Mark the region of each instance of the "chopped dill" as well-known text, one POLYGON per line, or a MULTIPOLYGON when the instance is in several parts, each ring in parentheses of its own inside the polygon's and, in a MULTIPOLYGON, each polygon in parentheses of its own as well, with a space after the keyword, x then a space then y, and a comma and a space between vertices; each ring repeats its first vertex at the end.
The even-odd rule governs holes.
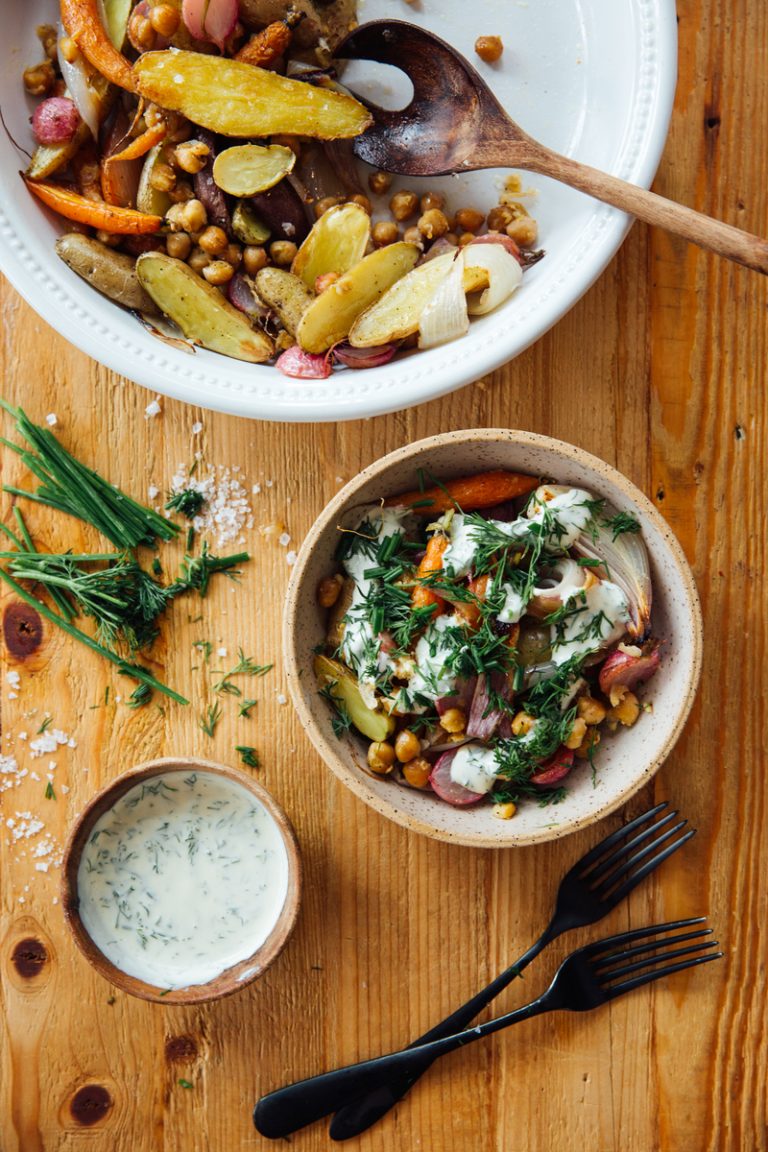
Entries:
POLYGON ((165 504, 166 510, 179 512, 189 520, 193 520, 200 512, 206 501, 203 493, 196 489, 189 487, 170 494, 165 504))
POLYGON ((44 733, 52 723, 52 716, 46 716, 37 731, 37 735, 44 733))
POLYGON ((240 717, 250 718, 251 709, 257 704, 257 700, 253 699, 242 700, 239 706, 238 715, 240 717))
POLYGON ((345 702, 342 697, 336 695, 333 690, 337 685, 337 681, 330 681, 319 690, 319 695, 328 701, 332 706, 331 724, 335 736, 339 739, 354 726, 345 702))
POLYGON ((199 720, 199 725, 203 732, 210 737, 213 737, 216 728, 220 720, 222 714, 220 705, 217 703, 210 706, 204 711, 199 720))
POLYGON ((235 746, 235 750, 239 753, 242 761, 244 765, 253 768, 260 768, 260 761, 256 749, 248 746, 235 746))
POLYGON ((614 541, 621 535, 626 533, 635 534, 640 532, 640 525, 638 520, 633 514, 625 512, 618 512, 613 517, 607 518, 602 522, 612 531, 612 538, 614 541))
POLYGON ((56 796, 53 785, 50 780, 47 784, 44 795, 45 799, 50 799, 55 800, 56 796))
POLYGON ((128 707, 134 709, 142 707, 149 703, 152 698, 153 692, 151 685, 146 684, 139 684, 130 696, 127 702, 128 707))

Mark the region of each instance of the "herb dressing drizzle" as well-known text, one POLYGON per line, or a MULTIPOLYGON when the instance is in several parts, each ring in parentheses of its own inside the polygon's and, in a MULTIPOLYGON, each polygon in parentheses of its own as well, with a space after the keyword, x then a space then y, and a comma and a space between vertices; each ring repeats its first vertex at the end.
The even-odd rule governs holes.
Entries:
POLYGON ((240 783, 211 772, 169 772, 136 785, 96 822, 82 855, 78 873, 79 913, 85 929, 104 955, 124 972, 158 987, 173 989, 208 982, 228 968, 252 955, 272 931, 284 904, 288 886, 288 858, 279 828, 263 805, 240 783))

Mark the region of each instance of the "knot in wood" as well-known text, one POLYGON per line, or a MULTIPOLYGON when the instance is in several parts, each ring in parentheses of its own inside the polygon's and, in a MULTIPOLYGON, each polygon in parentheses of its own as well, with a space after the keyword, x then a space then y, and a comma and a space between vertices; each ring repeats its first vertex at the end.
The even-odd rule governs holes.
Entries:
POLYGON ((14 948, 11 957, 12 962, 20 976, 30 979, 38 975, 48 960, 48 954, 43 942, 31 937, 19 941, 14 948))
POLYGON ((83 1126, 92 1126, 101 1121, 110 1111, 113 1102, 110 1093, 103 1085, 94 1084, 82 1087, 75 1094, 70 1103, 70 1111, 75 1121, 83 1126))
POLYGON ((31 655, 40 647, 43 637, 43 627, 41 617, 35 609, 21 601, 12 601, 5 609, 3 621, 3 630, 7 649, 13 656, 23 659, 31 655))

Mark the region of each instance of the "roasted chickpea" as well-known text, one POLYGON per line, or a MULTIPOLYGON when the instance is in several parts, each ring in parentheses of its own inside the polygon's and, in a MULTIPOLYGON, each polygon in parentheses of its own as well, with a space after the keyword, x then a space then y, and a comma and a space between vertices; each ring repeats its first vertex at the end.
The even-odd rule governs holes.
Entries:
POLYGON ((57 44, 58 40, 56 27, 49 24, 43 24, 36 27, 36 34, 48 59, 55 60, 57 56, 57 44))
POLYGON ((476 54, 486 63, 496 63, 501 57, 503 53, 503 43, 501 38, 496 35, 491 36, 481 36, 477 38, 474 46, 476 54))
POLYGON ((374 742, 369 745, 367 756, 367 763, 372 770, 378 774, 386 775, 390 773, 394 765, 395 759, 395 750, 393 746, 386 742, 374 742))
POLYGON ((128 23, 128 37, 132 46, 139 52, 153 49, 155 45, 156 33, 149 18, 143 16, 139 8, 134 8, 128 23))
POLYGON ((444 237, 445 241, 455 247, 459 247, 459 237, 456 233, 452 232, 447 232, 444 237))
POLYGON ((317 591, 317 601, 319 606, 323 608, 330 608, 337 602, 343 586, 344 580, 343 576, 338 573, 333 576, 323 579, 318 586, 317 591))
POLYGON ((405 230, 403 237, 404 242, 415 244, 423 249, 424 247, 424 238, 418 227, 412 226, 405 230))
POLYGON ((578 717, 573 721, 573 726, 570 733, 564 742, 564 747, 574 751, 579 748, 586 737, 587 729, 587 725, 584 719, 578 717))
POLYGON ((46 60, 37 65, 26 69, 23 74, 24 87, 29 94, 36 97, 46 96, 52 91, 56 78, 55 72, 51 61, 46 60))
POLYGON ((516 214, 512 208, 507 205, 497 205, 488 212, 487 221, 489 230, 502 232, 512 223, 516 216, 516 214))
POLYGON ((317 219, 321 218, 329 209, 343 203, 343 197, 328 196, 322 198, 315 203, 314 208, 314 212, 317 219))
POLYGON ((364 209, 369 216, 372 215, 373 207, 369 198, 363 194, 357 194, 350 196, 348 202, 357 204, 364 209))
POLYGON ((268 256, 266 251, 263 247, 251 245, 247 245, 243 250, 243 266, 246 273, 250 275, 254 275, 268 264, 268 256))
POLYGON ((179 144, 175 149, 174 156, 176 165, 183 171, 192 175, 199 173, 206 165, 210 156, 210 149, 208 145, 199 140, 191 139, 179 144))
POLYGON ((418 220, 418 227, 420 232, 429 240, 433 240, 445 235, 449 230, 449 225, 448 220, 443 211, 437 208, 431 208, 424 213, 418 220))
POLYGON ((174 169, 168 164, 163 162, 159 162, 155 164, 150 173, 149 182, 152 188, 161 192, 169 192, 176 186, 176 175, 174 169))
POLYGON ((201 234, 198 240, 198 245, 211 256, 217 256, 224 252, 228 244, 228 238, 226 232, 221 228, 217 226, 208 226, 201 234))
POLYGON ((242 261, 242 249, 239 244, 230 242, 225 250, 222 254, 222 258, 226 260, 235 269, 239 268, 242 261))
POLYGON ((212 262, 210 256, 198 247, 195 247, 189 256, 187 262, 190 268, 194 271, 200 273, 212 262))
POLYGON ((445 197, 442 193, 436 192, 429 192, 421 196, 420 201, 420 210, 422 214, 434 209, 444 210, 445 206, 445 197))
POLYGON ((577 715, 584 720, 587 726, 600 724, 606 718, 607 710, 603 704, 591 696, 586 695, 578 698, 577 702, 577 715))
POLYGON ((465 232, 460 235, 459 240, 459 247, 465 247, 469 244, 475 239, 475 235, 470 232, 465 232))
POLYGON ((431 772, 431 765, 427 760, 421 757, 418 757, 403 765, 402 771, 405 779, 410 786, 419 789, 425 789, 428 785, 429 779, 431 772))
POLYGON ((371 191, 375 195, 381 195, 388 191, 392 183, 392 173, 382 172, 371 173, 368 178, 368 185, 371 191))
POLYGON ((176 186, 167 191, 172 203, 184 203, 195 198, 194 190, 190 184, 186 181, 177 181, 176 186))
POLYGON ((207 212, 201 201, 195 198, 180 204, 175 204, 167 211, 166 217, 172 231, 199 232, 207 225, 207 212))
POLYGON ((466 714, 463 709, 456 707, 447 709, 440 719, 440 725, 447 733, 456 734, 463 732, 466 728, 467 719, 466 714))
POLYGON ((231 264, 224 260, 218 259, 214 260, 202 269, 202 274, 209 284, 217 287, 228 283, 232 278, 234 274, 234 269, 231 264))
POLYGON ((477 210, 472 208, 462 208, 457 211, 455 215, 456 226, 463 232, 477 232, 485 220, 485 216, 477 210))
POLYGON ((536 221, 529 216, 525 216, 512 221, 506 228, 506 234, 522 248, 529 248, 536 244, 538 236, 538 230, 536 221))
POLYGON ((533 717, 521 710, 516 714, 511 723, 511 728, 513 735, 517 736, 526 735, 533 727, 535 722, 533 717))
POLYGON ((516 814, 516 805, 510 801, 511 802, 497 803, 494 805, 492 810, 493 816, 499 819, 506 820, 510 819, 516 814))
POLYGON ((397 735, 395 742, 395 753, 398 760, 402 763, 408 763, 419 755, 421 751, 421 744, 418 738, 414 732, 408 729, 403 729, 397 735))
POLYGON ((59 42, 59 49, 63 58, 69 63, 73 63, 80 57, 80 51, 75 40, 65 35, 59 42))
POLYGON ((149 16, 150 23, 154 31, 165 38, 172 38, 178 30, 180 22, 180 13, 178 9, 169 4, 162 3, 152 7, 149 16))
POLYGON ((184 261, 188 258, 192 249, 192 242, 190 237, 186 232, 170 233, 166 239, 166 250, 169 256, 184 261))
POLYGON ((402 222, 414 216, 418 212, 419 206, 419 202, 418 198, 414 192, 407 190, 400 190, 394 194, 390 201, 389 206, 395 221, 402 222))
POLYGON ((269 249, 269 253, 273 263, 280 267, 286 267, 291 265, 298 251, 297 245, 291 241, 278 240, 272 243, 269 249))
POLYGON ((396 223, 389 221, 382 221, 374 225, 371 235, 374 245, 378 248, 390 245, 396 242, 399 238, 400 233, 396 223))
POLYGON ((640 705, 637 697, 630 691, 626 691, 619 703, 614 706, 607 712, 606 723, 614 730, 618 724, 631 728, 637 720, 640 712, 640 705))

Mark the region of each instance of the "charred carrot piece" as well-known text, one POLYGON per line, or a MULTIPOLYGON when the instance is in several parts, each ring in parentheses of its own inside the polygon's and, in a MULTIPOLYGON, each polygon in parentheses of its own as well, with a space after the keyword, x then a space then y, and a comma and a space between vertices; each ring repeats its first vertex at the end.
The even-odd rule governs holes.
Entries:
POLYGON ((137 91, 131 64, 112 44, 102 21, 97 0, 60 0, 61 21, 67 34, 76 44, 87 60, 110 82, 130 92, 137 91))
POLYGON ((470 581, 468 585, 469 590, 478 599, 473 601, 463 601, 455 603, 454 607, 456 615, 460 616, 470 628, 476 628, 481 618, 481 610, 478 601, 484 601, 490 577, 486 574, 470 581))
POLYGON ((157 232, 161 227, 163 222, 162 217, 139 212, 135 210, 111 205, 105 202, 89 199, 61 185, 51 183, 31 181, 23 176, 27 188, 47 206, 66 218, 108 232, 132 235, 140 235, 157 232))
MULTIPOLYGON (((103 199, 114 206, 124 206, 130 202, 130 198, 126 201, 125 181, 120 178, 121 170, 118 165, 125 164, 131 165, 146 154, 158 143, 164 139, 167 130, 165 124, 158 124, 148 129, 138 137, 131 140, 125 148, 102 159, 100 167, 100 185, 103 199)), ((127 171, 131 172, 130 166, 127 171)))
POLYGON ((157 144, 163 140, 167 133, 167 127, 165 123, 159 123, 149 128, 137 137, 132 139, 126 147, 105 159, 105 164, 111 164, 115 162, 135 160, 144 156, 157 144))
POLYGON ((437 610, 435 615, 439 614, 445 602, 432 588, 425 586, 419 582, 432 574, 442 571, 442 559, 448 545, 448 538, 438 533, 429 538, 425 552, 416 572, 416 583, 412 591, 411 600, 414 609, 437 605, 437 610))
POLYGON ((416 513, 429 516, 457 507, 464 511, 472 511, 495 506, 533 491, 539 483, 538 479, 528 475, 498 470, 448 481, 440 487, 433 487, 422 491, 416 490, 385 500, 386 505, 411 506, 416 513))
POLYGON ((289 11, 285 19, 274 22, 252 36, 233 58, 238 61, 267 69, 284 55, 291 43, 293 30, 304 17, 302 12, 289 11))

